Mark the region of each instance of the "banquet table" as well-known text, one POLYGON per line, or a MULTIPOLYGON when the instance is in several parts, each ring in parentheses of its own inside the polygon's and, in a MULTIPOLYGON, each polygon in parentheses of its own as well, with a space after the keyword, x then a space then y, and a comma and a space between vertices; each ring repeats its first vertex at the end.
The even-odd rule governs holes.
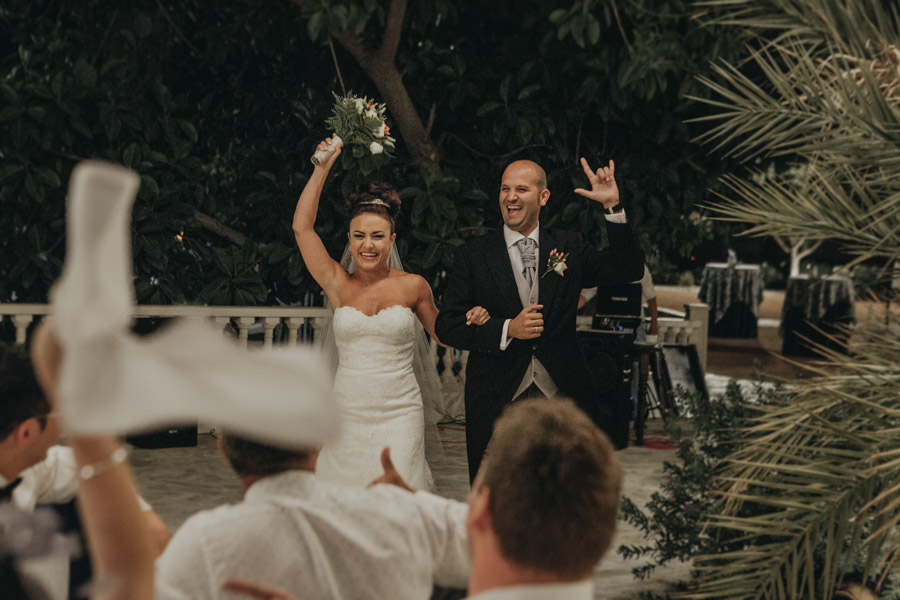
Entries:
POLYGON ((757 321, 759 313, 759 305, 763 297, 763 284, 759 265, 747 264, 709 263, 704 268, 698 296, 700 300, 710 306, 709 319, 709 336, 717 337, 755 338, 757 334, 757 321))
POLYGON ((855 293, 852 280, 846 276, 831 276, 823 278, 813 278, 807 275, 789 277, 782 312, 779 332, 783 339, 782 353, 786 355, 801 356, 821 356, 810 344, 820 344, 828 348, 840 351, 846 351, 846 327, 855 323, 855 293))

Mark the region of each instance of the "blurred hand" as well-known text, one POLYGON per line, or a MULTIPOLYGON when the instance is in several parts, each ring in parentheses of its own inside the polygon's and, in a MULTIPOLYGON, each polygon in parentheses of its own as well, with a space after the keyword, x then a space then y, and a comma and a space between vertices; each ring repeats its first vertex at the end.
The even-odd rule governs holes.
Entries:
POLYGON ((63 351, 56 336, 52 319, 48 316, 39 323, 32 334, 31 349, 31 356, 36 378, 38 382, 53 405, 56 405, 56 401, 63 356, 63 351))
POLYGON ((390 456, 390 448, 386 447, 382 450, 381 457, 381 461, 384 472, 382 475, 370 482, 369 487, 380 484, 387 484, 394 485, 412 493, 416 491, 408 485, 402 478, 392 463, 390 456))
POLYGON ((278 588, 262 585, 248 581, 242 580, 232 579, 227 581, 224 586, 225 590, 244 595, 261 600, 299 600, 288 592, 278 588))
POLYGON ((487 310, 480 306, 476 306, 466 312, 466 325, 476 324, 477 325, 483 325, 490 319, 490 315, 487 310))

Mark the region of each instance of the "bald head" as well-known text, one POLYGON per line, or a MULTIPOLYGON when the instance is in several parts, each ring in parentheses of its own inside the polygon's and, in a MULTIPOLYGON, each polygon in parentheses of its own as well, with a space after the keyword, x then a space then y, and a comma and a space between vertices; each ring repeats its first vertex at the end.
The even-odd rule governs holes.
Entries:
POLYGON ((541 166, 534 162, 529 160, 518 160, 509 164, 504 171, 504 176, 512 170, 519 171, 524 174, 530 172, 537 190, 541 191, 547 188, 547 179, 545 171, 541 166))

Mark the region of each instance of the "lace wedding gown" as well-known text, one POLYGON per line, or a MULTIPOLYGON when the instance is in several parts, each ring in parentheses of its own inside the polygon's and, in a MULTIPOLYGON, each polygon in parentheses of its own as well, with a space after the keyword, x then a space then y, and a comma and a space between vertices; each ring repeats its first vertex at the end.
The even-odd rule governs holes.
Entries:
POLYGON ((412 310, 396 304, 369 316, 350 306, 340 307, 334 311, 333 330, 339 358, 334 387, 342 412, 340 438, 323 448, 318 460, 317 473, 323 478, 362 487, 383 473, 380 461, 381 449, 390 445, 392 461, 400 474, 414 489, 433 489, 433 482, 426 462, 424 433, 425 423, 421 393, 413 369, 414 338, 418 333, 418 320, 412 310))

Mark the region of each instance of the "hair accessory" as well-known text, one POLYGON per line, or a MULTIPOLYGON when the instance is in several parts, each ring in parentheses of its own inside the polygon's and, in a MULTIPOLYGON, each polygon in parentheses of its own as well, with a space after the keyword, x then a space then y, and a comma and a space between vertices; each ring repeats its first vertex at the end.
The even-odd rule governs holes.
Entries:
POLYGON ((380 198, 378 198, 369 201, 359 202, 358 205, 381 205, 387 207, 391 206, 386 202, 380 198))

